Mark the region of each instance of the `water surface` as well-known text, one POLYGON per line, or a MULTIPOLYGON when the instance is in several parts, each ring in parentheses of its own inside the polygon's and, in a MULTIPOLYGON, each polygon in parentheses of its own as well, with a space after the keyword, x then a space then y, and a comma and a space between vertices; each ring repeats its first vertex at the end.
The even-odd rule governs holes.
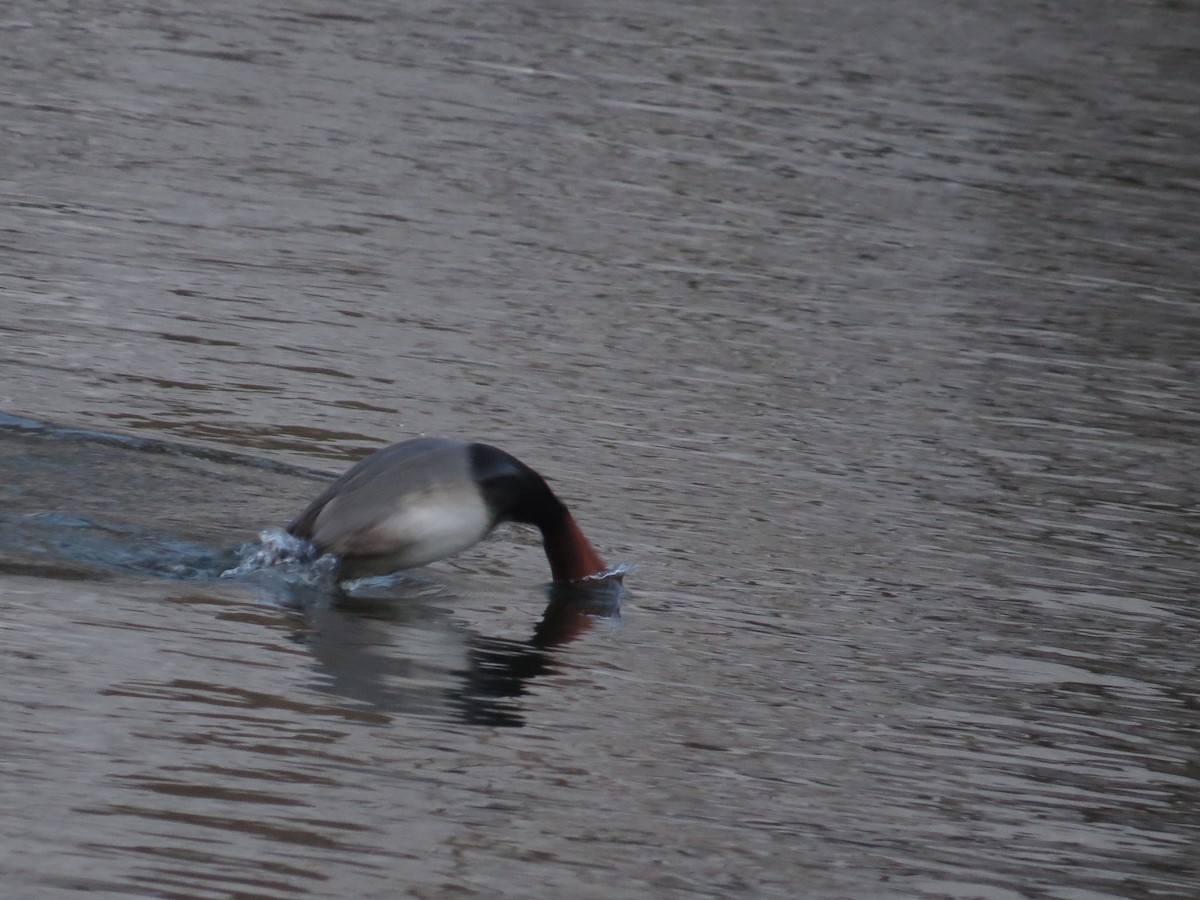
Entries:
POLYGON ((1032 897, 1191 897, 1199 891, 1196 446, 1200 443, 1197 10, 1185 4, 759 3, 614 3, 586 10, 543 4, 221 3, 88 8, 45 1, 8 3, 0 17, 2 172, 0 176, 0 626, 5 733, 0 738, 0 883, 6 896, 291 897, 495 896, 1032 897), (347 599, 282 577, 216 578, 259 531, 282 525, 331 477, 371 448, 420 433, 478 438, 503 446, 548 476, 607 560, 636 564, 622 608, 563 628, 536 535, 512 527, 459 557, 347 599))

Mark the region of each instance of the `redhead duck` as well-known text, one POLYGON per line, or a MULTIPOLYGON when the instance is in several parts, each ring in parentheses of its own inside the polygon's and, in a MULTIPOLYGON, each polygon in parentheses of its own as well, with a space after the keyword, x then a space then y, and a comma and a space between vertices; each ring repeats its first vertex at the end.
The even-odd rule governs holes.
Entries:
POLYGON ((568 510, 538 473, 506 452, 485 444, 441 438, 420 438, 391 445, 363 459, 334 482, 286 527, 289 534, 311 541, 319 553, 330 553, 340 558, 339 578, 359 578, 418 566, 456 554, 485 538, 501 521, 535 525, 542 533, 544 548, 555 583, 573 583, 604 576, 607 568, 568 510))

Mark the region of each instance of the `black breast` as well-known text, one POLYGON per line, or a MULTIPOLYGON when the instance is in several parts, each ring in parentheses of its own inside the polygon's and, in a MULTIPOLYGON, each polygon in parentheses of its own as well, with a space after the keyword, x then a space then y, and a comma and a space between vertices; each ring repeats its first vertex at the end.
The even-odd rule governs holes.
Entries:
POLYGON ((565 508, 538 473, 506 452, 487 444, 473 443, 469 447, 471 469, 485 502, 499 521, 514 521, 542 527, 561 517, 565 508))

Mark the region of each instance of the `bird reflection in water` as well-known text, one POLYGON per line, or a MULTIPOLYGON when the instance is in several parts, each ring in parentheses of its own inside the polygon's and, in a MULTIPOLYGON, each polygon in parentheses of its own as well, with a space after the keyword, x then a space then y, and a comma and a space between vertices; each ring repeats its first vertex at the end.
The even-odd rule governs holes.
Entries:
POLYGON ((555 650, 577 639, 598 622, 617 623, 626 590, 619 575, 573 583, 553 583, 547 587, 548 604, 528 640, 485 636, 476 632, 429 595, 444 599, 444 592, 431 584, 418 581, 387 584, 381 589, 338 591, 316 603, 308 589, 298 587, 288 603, 303 619, 293 638, 307 646, 320 668, 318 689, 361 703, 379 713, 428 716, 487 726, 523 726, 525 717, 517 699, 526 693, 529 680, 557 671, 564 663, 555 650))

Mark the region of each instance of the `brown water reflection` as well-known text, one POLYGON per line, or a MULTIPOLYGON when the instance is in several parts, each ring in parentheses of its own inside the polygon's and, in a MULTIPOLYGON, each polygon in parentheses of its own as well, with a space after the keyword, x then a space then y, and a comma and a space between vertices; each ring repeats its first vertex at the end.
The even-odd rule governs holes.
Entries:
POLYGON ((1189 897, 1197 892, 1196 479, 1199 438, 1196 9, 1186 4, 706 3, 685 8, 644 0, 592 7, 286 2, 95 6, 18 0, 1 10, 0 413, 0 464, 0 663, 8 727, 0 738, 4 895, 433 896, 1189 897), (321 477, 376 446, 425 432, 500 444, 550 476, 607 559, 638 563, 619 629, 601 623, 567 644, 543 640, 545 562, 534 536, 512 529, 385 597, 294 605, 268 582, 209 579, 237 545, 296 513, 321 477))

